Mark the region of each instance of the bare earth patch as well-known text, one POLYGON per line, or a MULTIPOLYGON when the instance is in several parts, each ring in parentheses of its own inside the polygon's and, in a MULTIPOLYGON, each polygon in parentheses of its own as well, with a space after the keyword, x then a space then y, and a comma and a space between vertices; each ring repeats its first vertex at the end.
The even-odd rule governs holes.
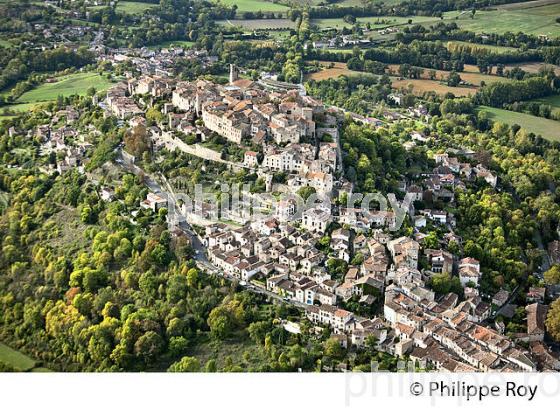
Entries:
POLYGON ((523 63, 507 65, 505 69, 511 69, 515 67, 518 67, 529 73, 537 73, 541 68, 546 67, 553 67, 556 74, 556 75, 560 75, 560 67, 556 65, 548 64, 541 62, 530 62, 528 63, 523 63))
POLYGON ((306 75, 305 79, 318 81, 325 80, 332 78, 337 78, 343 75, 354 75, 365 74, 367 73, 362 73, 348 69, 346 63, 338 62, 332 63, 326 62, 320 62, 323 69, 317 72, 306 75), (335 66, 330 67, 333 63, 335 66))

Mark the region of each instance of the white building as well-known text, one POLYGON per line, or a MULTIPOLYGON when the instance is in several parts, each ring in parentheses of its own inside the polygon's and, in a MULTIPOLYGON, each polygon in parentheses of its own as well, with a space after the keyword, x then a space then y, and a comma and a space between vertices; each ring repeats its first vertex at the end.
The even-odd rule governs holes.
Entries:
POLYGON ((314 232, 324 233, 329 223, 331 214, 330 215, 330 210, 320 207, 315 207, 304 211, 302 219, 302 225, 308 230, 314 232))

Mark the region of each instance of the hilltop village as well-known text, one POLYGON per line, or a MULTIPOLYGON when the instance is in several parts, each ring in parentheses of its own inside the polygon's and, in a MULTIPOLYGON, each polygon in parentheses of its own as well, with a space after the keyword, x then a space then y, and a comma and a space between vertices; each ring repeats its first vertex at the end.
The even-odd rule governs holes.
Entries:
MULTIPOLYGON (((481 265, 477 259, 449 251, 451 242, 461 246, 462 238, 455 233, 456 217, 445 209, 428 207, 433 203, 453 204, 457 193, 478 179, 494 189, 501 184, 496 174, 477 161, 475 152, 458 146, 433 154, 434 168, 416 176, 415 180, 400 179, 401 204, 409 230, 402 230, 394 208, 383 209, 349 202, 356 189, 344 175, 340 138, 341 125, 348 120, 374 128, 406 117, 426 121, 427 112, 420 104, 407 112, 388 112, 384 120, 361 116, 326 105, 306 94, 304 87, 268 79, 254 81, 240 77, 237 68, 231 64, 229 79, 224 85, 205 80, 180 81, 164 73, 133 76, 109 89, 104 97, 93 97, 106 117, 116 117, 123 127, 143 132, 155 155, 178 152, 201 157, 206 161, 253 173, 264 183, 262 194, 250 193, 251 205, 235 208, 208 201, 193 207, 176 206, 193 225, 199 225, 194 234, 203 245, 200 267, 239 282, 249 290, 260 292, 303 309, 304 317, 319 328, 330 328, 335 339, 345 348, 352 346, 358 349, 370 346, 394 356, 407 357, 422 368, 450 371, 527 371, 560 369, 560 362, 544 344, 545 294, 555 290, 532 286, 526 309, 526 331, 506 337, 503 322, 495 320, 498 315, 513 315, 512 295, 503 289, 492 295, 480 293, 481 265), (228 159, 203 144, 218 136, 226 143, 244 148, 241 156, 228 159), (461 290, 438 295, 429 284, 441 274, 456 278, 461 290), (295 197, 315 194, 324 199, 302 209, 295 197), (425 232, 428 225, 444 232, 444 242, 434 242, 425 232), (157 105, 161 109, 156 124, 149 125, 145 113, 157 105), (255 220, 254 207, 265 211, 255 220)), ((82 165, 88 146, 73 127, 78 112, 70 106, 52 116, 52 125, 65 118, 63 127, 40 126, 33 132, 42 140, 44 156, 54 151, 59 159, 45 171, 62 173, 82 165)), ((170 206, 174 194, 165 190, 148 193, 140 207, 156 213, 170 206)), ((411 132, 404 148, 410 150, 434 138, 417 130, 411 132)), ((122 148, 123 161, 133 166, 142 159, 122 148)), ((102 191, 105 201, 114 201, 114 188, 105 186, 102 191)), ((284 326, 290 332, 300 333, 300 324, 290 322, 284 326)), ((549 247, 553 255, 556 242, 549 247)))
POLYGON ((220 1, 168 0, 123 1, 119 0, 47 1, 0 3, 0 313, 0 372, 52 370, 62 372, 367 372, 376 371, 505 372, 560 371, 560 307, 560 49, 558 5, 554 0, 385 2, 343 0, 304 2, 282 0, 220 1))

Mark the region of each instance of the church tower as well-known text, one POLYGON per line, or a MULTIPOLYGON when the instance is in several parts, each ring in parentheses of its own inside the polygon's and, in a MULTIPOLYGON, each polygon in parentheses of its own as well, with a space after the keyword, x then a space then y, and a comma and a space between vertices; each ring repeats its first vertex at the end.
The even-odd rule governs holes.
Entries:
POLYGON ((239 79, 238 71, 237 67, 233 64, 230 64, 230 70, 229 79, 229 83, 231 84, 239 79))

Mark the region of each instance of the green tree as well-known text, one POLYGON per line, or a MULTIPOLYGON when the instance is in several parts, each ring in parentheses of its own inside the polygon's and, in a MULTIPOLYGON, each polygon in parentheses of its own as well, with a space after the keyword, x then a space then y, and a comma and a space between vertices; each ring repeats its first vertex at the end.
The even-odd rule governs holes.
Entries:
POLYGON ((170 353, 174 356, 178 356, 182 354, 187 350, 188 346, 188 341, 185 337, 181 336, 177 337, 174 337, 170 338, 168 348, 170 353))
POLYGON ((453 71, 449 73, 447 80, 447 85, 451 87, 455 87, 459 85, 462 80, 458 73, 454 71, 453 71))
POLYGON ((217 367, 216 360, 214 359, 209 359, 206 363, 205 367, 205 371, 208 373, 213 373, 217 372, 217 367))
POLYGON ((271 328, 268 322, 261 321, 251 323, 248 327, 248 331, 249 335, 253 341, 259 345, 263 343, 267 334, 271 328))
POLYGON ((435 231, 431 231, 424 239, 424 244, 425 248, 430 249, 439 249, 439 240, 435 231))
POLYGON ((188 285, 188 280, 186 276, 181 274, 175 274, 170 277, 168 281, 167 292, 167 300, 171 303, 176 303, 180 300, 185 298, 187 293, 188 285))
POLYGON ((146 364, 151 363, 162 353, 164 346, 163 340, 159 334, 154 331, 149 331, 144 334, 140 336, 134 345, 134 352, 136 356, 142 358, 146 364))
POLYGON ((298 344, 293 344, 295 345, 291 346, 288 352, 288 356, 290 361, 290 365, 294 368, 299 368, 303 366, 305 359, 305 352, 303 348, 298 344))
POLYGON ((213 336, 218 339, 224 339, 228 337, 234 329, 235 325, 235 321, 230 310, 229 310, 227 306, 222 306, 215 307, 210 313, 207 322, 210 328, 210 330, 213 336))
POLYGON ((199 272, 196 268, 192 268, 188 270, 187 275, 187 282, 189 287, 191 288, 195 288, 198 286, 199 280, 199 272))
POLYGON ((200 372, 200 363, 198 359, 194 357, 189 356, 185 356, 179 361, 174 363, 168 368, 168 372, 200 372))
POLYGON ((341 359, 344 355, 344 350, 338 340, 334 338, 328 338, 324 343, 324 354, 329 357, 333 359, 341 359))
POLYGON ((82 209, 80 215, 81 221, 84 223, 90 223, 94 222, 94 213, 92 209, 89 205, 85 205, 82 209))
POLYGON ((156 125, 162 122, 165 117, 164 116, 161 111, 156 108, 155 106, 150 108, 146 111, 145 117, 146 115, 146 120, 151 124, 156 125))
POLYGON ((558 342, 560 342, 560 298, 554 301, 550 306, 545 323, 547 330, 554 339, 558 342))
POLYGON ((560 264, 555 264, 549 269, 544 273, 544 278, 546 283, 550 285, 555 285, 560 284, 560 264))
POLYGON ((442 274, 437 274, 432 277, 429 283, 436 294, 443 295, 448 293, 453 292, 457 294, 462 294, 462 287, 459 278, 455 276, 452 276, 446 273, 440 273, 442 274))
POLYGON ((311 195, 316 193, 316 189, 314 187, 310 187, 306 186, 301 188, 297 191, 297 193, 304 201, 308 201, 307 200, 311 195))

